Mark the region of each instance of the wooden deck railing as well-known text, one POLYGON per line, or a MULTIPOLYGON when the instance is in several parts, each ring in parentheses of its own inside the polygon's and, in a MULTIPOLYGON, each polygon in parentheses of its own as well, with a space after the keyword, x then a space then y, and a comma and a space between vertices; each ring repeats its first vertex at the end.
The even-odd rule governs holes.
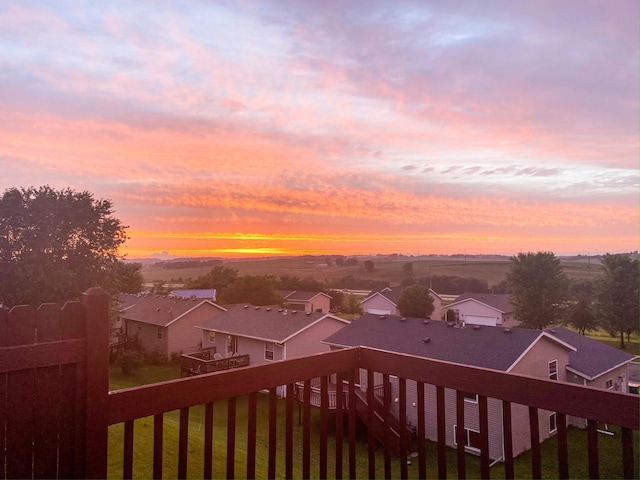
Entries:
POLYGON ((250 364, 250 355, 237 355, 230 357, 216 359, 211 358, 207 355, 201 356, 198 352, 190 354, 181 354, 181 377, 197 375, 236 368, 247 366, 250 364))
MULTIPOLYGON (((7 478, 62 477, 106 478, 107 472, 109 425, 123 424, 122 478, 132 478, 143 462, 149 461, 151 476, 187 478, 196 443, 190 442, 189 417, 192 407, 203 408, 204 419, 197 432, 204 439, 198 457, 203 459, 198 471, 206 478, 246 476, 286 477, 355 478, 380 476, 375 435, 369 430, 367 440, 366 473, 362 474, 362 456, 356 456, 356 385, 359 371, 364 371, 372 386, 374 373, 398 378, 399 418, 406 417, 408 381, 417 385, 417 452, 418 478, 427 477, 426 432, 424 385, 435 385, 437 392, 437 477, 446 478, 447 474, 465 478, 467 456, 462 441, 458 441, 458 463, 454 472, 446 462, 445 417, 465 410, 464 391, 477 392, 480 417, 480 477, 490 478, 487 402, 490 397, 500 401, 504 423, 504 476, 514 478, 511 413, 513 404, 527 405, 531 441, 531 477, 542 477, 542 454, 538 439, 538 410, 557 411, 557 472, 544 472, 550 477, 569 478, 566 416, 588 418, 588 446, 584 456, 590 478, 600 477, 597 425, 601 422, 622 427, 617 437, 624 478, 635 478, 633 431, 640 428, 640 400, 637 396, 414 357, 359 347, 257 366, 240 368, 132 388, 108 392, 108 303, 103 292, 87 292, 82 303, 58 315, 57 333, 49 336, 45 322, 39 328, 41 314, 23 309, 0 318, 0 475, 7 478), (214 405, 219 413, 220 401, 224 401, 226 449, 213 451, 214 405), (137 430, 145 425, 137 419, 152 423, 153 445, 148 457, 137 455, 137 430), (178 449, 166 444, 164 430, 168 412, 179 411, 178 449), (301 431, 294 435, 294 383, 304 382, 301 431), (320 406, 317 422, 311 418, 311 380, 320 379, 320 406), (336 396, 349 401, 336 403, 335 414, 329 415, 329 376, 337 377, 336 396), (268 418, 257 418, 258 395, 265 390, 268 396, 268 418), (448 412, 444 399, 447 388, 457 392, 455 412, 448 412), (177 471, 162 471, 168 453, 177 457, 177 471), (287 399, 276 398, 279 386, 286 386, 287 399), (238 412, 239 399, 247 399, 247 411, 238 412), (268 433, 258 442, 258 431, 264 429, 268 433), (68 334, 70 318, 74 335, 68 334)), ((384 477, 409 477, 405 447, 399 462, 384 454, 384 477), (399 474, 391 471, 392 460, 399 469, 399 474)), ((400 439, 406 446, 408 432, 403 428, 400 439)), ((464 428, 464 414, 458 422, 458 433, 464 428)), ((372 388, 366 392, 372 400, 374 393, 372 388)), ((383 408, 390 409, 388 395, 383 408)))

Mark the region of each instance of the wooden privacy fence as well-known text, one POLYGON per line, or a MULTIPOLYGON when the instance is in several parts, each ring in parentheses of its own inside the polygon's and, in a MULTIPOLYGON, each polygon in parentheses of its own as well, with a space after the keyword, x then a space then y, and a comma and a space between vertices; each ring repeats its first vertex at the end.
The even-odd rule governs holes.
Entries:
POLYGON ((62 308, 55 304, 43 304, 36 310, 29 306, 14 307, 10 312, 0 309, 0 478, 78 478, 104 475, 107 449, 107 427, 98 420, 107 412, 106 397, 108 390, 108 296, 101 288, 93 288, 84 292, 82 302, 69 302, 62 308))

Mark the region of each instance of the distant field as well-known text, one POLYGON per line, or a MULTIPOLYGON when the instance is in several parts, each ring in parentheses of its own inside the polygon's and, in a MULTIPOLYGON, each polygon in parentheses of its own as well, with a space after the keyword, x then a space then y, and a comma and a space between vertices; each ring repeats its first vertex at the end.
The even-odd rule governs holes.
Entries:
MULTIPOLYGON (((288 275, 303 278, 309 277, 321 281, 343 277, 349 275, 360 278, 388 281, 393 286, 399 285, 406 276, 402 269, 405 263, 413 263, 413 276, 417 278, 433 275, 445 275, 475 278, 486 281, 490 287, 504 280, 510 267, 509 259, 486 259, 479 257, 406 257, 394 258, 373 256, 371 257, 358 257, 359 264, 353 267, 319 266, 307 257, 273 258, 245 260, 224 260, 224 266, 237 269, 240 275, 273 275, 277 277, 288 275), (375 270, 370 273, 364 270, 363 263, 368 259, 374 262, 375 270)), ((206 274, 212 267, 197 267, 178 269, 158 269, 145 266, 143 273, 145 281, 150 283, 157 280, 166 281, 193 278, 206 274)), ((572 279, 583 279, 594 278, 599 272, 599 264, 597 260, 584 260, 563 261, 563 266, 568 277, 572 279)))

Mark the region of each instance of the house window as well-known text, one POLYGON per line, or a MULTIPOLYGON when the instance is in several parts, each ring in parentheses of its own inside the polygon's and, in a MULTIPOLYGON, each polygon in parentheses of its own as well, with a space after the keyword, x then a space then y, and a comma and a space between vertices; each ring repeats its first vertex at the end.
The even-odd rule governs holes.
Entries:
POLYGON ((555 432, 557 428, 556 419, 556 413, 554 412, 549 415, 549 433, 551 433, 555 432))
MULTIPOLYGON (((481 447, 480 432, 475 430, 470 429, 465 427, 465 447, 471 450, 480 451, 481 447)), ((454 445, 457 445, 457 425, 454 425, 454 445)))
POLYGON ((274 343, 272 342, 265 342, 265 360, 273 360, 274 358, 274 343))
POLYGON ((609 389, 613 388, 613 380, 610 379, 606 381, 606 388, 609 389))
POLYGON ((160 340, 163 338, 163 328, 161 327, 157 327, 157 339, 160 340))
POLYGON ((209 331, 209 342, 211 343, 215 343, 216 333, 215 331, 209 331))
POLYGON ((237 353, 237 337, 233 335, 228 335, 227 338, 227 353, 229 354, 233 354, 237 353))
POLYGON ((478 399, 477 394, 473 393, 465 392, 463 392, 464 396, 464 400, 465 402, 474 403, 478 403, 478 399))
POLYGON ((548 375, 549 379, 558 381, 558 364, 557 360, 553 360, 548 363, 548 375))

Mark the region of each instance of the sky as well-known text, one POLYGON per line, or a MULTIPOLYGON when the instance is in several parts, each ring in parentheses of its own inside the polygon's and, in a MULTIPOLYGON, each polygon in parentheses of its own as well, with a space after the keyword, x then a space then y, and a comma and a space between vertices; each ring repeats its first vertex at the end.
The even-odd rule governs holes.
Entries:
POLYGON ((513 254, 530 251, 551 251, 559 255, 617 253, 639 250, 639 16, 637 0, 592 0, 302 1, 21 1, 0 2, 0 193, 8 188, 46 185, 89 192, 113 202, 115 215, 126 225, 129 238, 121 252, 129 258, 157 256, 258 256, 300 254, 513 254))

